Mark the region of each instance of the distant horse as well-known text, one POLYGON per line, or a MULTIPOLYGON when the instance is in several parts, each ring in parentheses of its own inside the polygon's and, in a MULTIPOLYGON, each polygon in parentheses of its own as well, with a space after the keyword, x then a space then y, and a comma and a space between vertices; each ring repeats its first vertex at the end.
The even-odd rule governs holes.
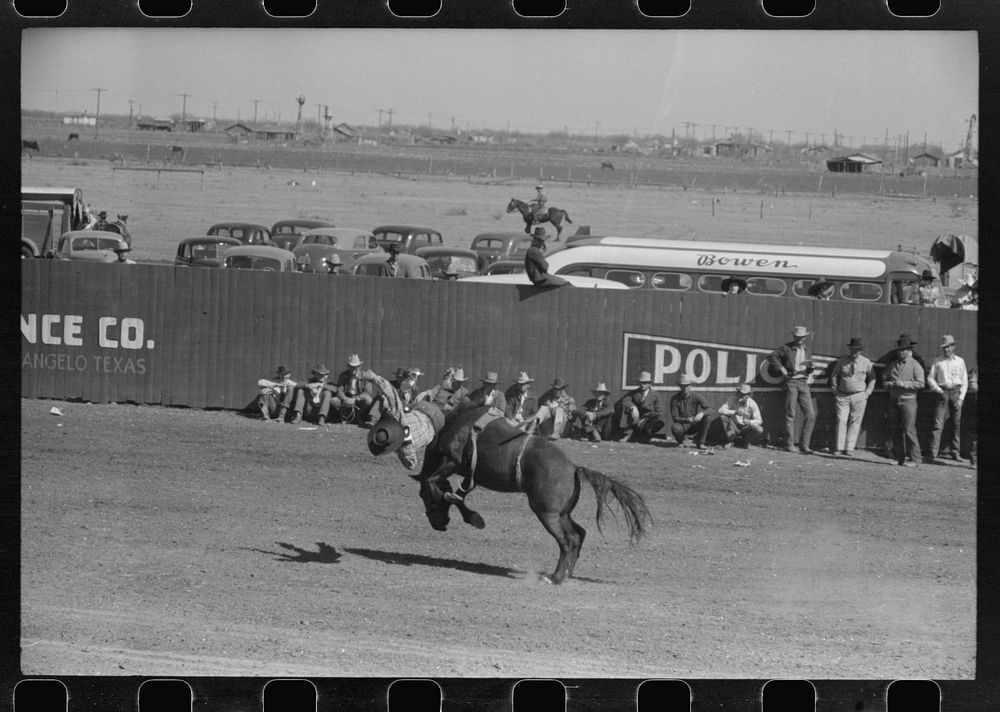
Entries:
MULTIPOLYGON (((572 221, 567 211, 554 207, 549 207, 537 222, 550 222, 557 230, 555 241, 559 241, 561 235, 563 219, 572 224, 572 221)), ((511 198, 506 210, 507 214, 517 210, 520 212, 525 222, 525 232, 530 234, 532 226, 536 223, 535 217, 529 204, 516 198, 511 198)))
POLYGON ((612 162, 608 161, 605 161, 601 163, 601 170, 615 170, 615 168, 612 162))
POLYGON ((32 155, 31 151, 36 153, 40 151, 40 147, 37 140, 28 140, 22 139, 22 153, 28 152, 29 159, 32 155))
POLYGON ((80 137, 79 133, 70 133, 68 136, 68 141, 78 140, 81 138, 80 137))
MULTIPOLYGON (((570 517, 578 501, 582 482, 587 481, 593 487, 597 501, 596 520, 600 531, 606 504, 613 498, 620 505, 629 533, 630 543, 637 543, 652 520, 641 495, 617 480, 597 471, 573 464, 559 448, 547 439, 527 434, 500 418, 490 421, 472 442, 473 425, 490 409, 486 407, 461 407, 450 413, 435 439, 427 448, 419 480, 427 518, 434 530, 445 531, 449 522, 449 509, 452 504, 444 495, 452 489, 447 479, 453 474, 473 474, 475 484, 499 492, 525 492, 531 509, 558 544, 560 552, 556 570, 545 579, 557 585, 571 576, 587 532, 570 517)), ((478 528, 486 526, 482 517, 463 502, 454 504, 466 522, 478 528)))

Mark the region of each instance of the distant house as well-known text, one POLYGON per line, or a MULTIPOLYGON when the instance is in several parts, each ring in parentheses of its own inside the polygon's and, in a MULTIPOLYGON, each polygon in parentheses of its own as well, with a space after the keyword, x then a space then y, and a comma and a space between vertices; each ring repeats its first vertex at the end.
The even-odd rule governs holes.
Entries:
POLYGON ((927 152, 923 152, 910 159, 910 163, 914 166, 921 167, 938 167, 940 164, 942 159, 939 157, 927 152))
POLYGON ((771 150, 769 146, 753 142, 749 143, 726 141, 715 143, 715 155, 720 156, 726 156, 743 158, 750 157, 756 157, 771 150))
POLYGON ((137 127, 139 130, 162 131, 174 131, 175 122, 169 118, 140 117, 137 121, 137 127))
POLYGON ((69 125, 73 125, 96 126, 96 117, 84 114, 82 115, 63 116, 63 124, 69 125))
POLYGON ((340 141, 357 141, 360 135, 359 130, 352 126, 346 123, 341 123, 332 128, 335 140, 340 141))
POLYGON ((269 141, 281 141, 279 140, 293 141, 297 139, 298 134, 295 130, 277 129, 254 129, 252 133, 253 138, 269 141))
POLYGON ((863 153, 858 153, 848 156, 844 156, 830 159, 826 161, 829 172, 859 173, 863 172, 874 165, 881 164, 881 160, 863 153))
POLYGON ((214 122, 210 120, 197 118, 191 118, 184 121, 185 129, 189 132, 211 131, 215 126, 214 122))
POLYGON ((978 156, 974 150, 968 161, 966 161, 964 148, 948 155, 945 160, 946 166, 950 168, 973 168, 978 166, 978 156))
POLYGON ((226 127, 223 131, 232 142, 247 141, 254 131, 250 127, 245 124, 239 122, 226 127))

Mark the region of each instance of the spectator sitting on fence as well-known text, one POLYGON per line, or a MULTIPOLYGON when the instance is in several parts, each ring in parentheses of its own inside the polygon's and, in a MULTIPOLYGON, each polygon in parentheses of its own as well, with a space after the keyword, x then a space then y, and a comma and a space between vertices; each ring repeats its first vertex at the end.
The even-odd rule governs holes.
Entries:
POLYGON ((735 444, 742 447, 747 447, 758 444, 763 436, 762 418, 760 409, 755 400, 751 397, 752 389, 749 383, 744 383, 737 387, 735 395, 729 398, 718 410, 719 419, 722 424, 725 437, 723 447, 727 448, 735 444))
POLYGON ((295 381, 291 380, 291 372, 282 365, 278 365, 274 378, 260 378, 257 383, 259 391, 257 399, 257 405, 262 416, 265 421, 270 421, 274 419, 281 421, 285 419, 288 410, 293 403, 295 389, 297 385, 295 381))
POLYGON ((530 281, 536 286, 547 287, 566 286, 570 283, 560 277, 548 273, 548 264, 544 257, 545 243, 547 235, 543 227, 539 226, 534 228, 531 245, 525 255, 524 261, 525 271, 530 281))

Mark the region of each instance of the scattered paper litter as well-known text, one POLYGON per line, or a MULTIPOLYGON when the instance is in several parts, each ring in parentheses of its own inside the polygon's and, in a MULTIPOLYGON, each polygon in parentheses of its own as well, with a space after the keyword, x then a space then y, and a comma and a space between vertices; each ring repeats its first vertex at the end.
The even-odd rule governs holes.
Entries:
POLYGON ((299 430, 309 431, 316 430, 319 428, 315 426, 301 426, 300 425, 299 430))
POLYGON ((751 463, 748 461, 738 460, 732 464, 736 466, 745 467, 749 467, 751 463))
POLYGON ((63 415, 63 412, 58 408, 54 406, 50 409, 50 411, 49 412, 54 415, 61 416, 63 415))

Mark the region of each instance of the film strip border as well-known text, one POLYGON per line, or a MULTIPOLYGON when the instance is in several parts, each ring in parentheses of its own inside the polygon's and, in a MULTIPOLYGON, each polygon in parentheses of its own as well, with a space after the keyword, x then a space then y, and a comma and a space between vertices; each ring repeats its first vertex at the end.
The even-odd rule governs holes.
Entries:
POLYGON ((189 712, 215 710, 282 712, 360 711, 373 712, 455 712, 462 710, 525 712, 578 712, 601 709, 643 712, 678 712, 722 709, 761 712, 830 712, 844 710, 859 712, 940 712, 974 705, 968 685, 921 680, 901 680, 880 682, 781 680, 735 682, 719 680, 627 680, 605 681, 533 679, 523 680, 435 680, 427 679, 318 681, 309 679, 238 680, 222 678, 121 680, 107 679, 37 679, 22 679, 13 689, 13 712, 75 712, 95 710, 136 710, 140 712, 189 712))

